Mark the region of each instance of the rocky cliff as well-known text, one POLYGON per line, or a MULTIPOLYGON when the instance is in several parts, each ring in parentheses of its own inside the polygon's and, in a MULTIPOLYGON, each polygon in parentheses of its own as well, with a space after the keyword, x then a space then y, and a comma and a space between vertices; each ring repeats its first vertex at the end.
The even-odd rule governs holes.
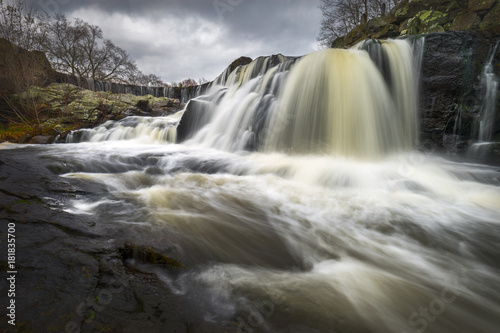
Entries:
MULTIPOLYGON (((487 39, 482 33, 466 32, 445 32, 443 33, 431 33, 426 35, 421 77, 421 141, 429 148, 444 150, 449 153, 464 153, 472 143, 478 140, 478 130, 486 97, 485 93, 484 70, 491 57, 494 73, 498 79, 500 72, 500 47, 494 48, 500 39, 492 40, 487 39)), ((493 132, 491 136, 492 141, 500 142, 500 94, 496 93, 496 115, 494 119, 493 132)))

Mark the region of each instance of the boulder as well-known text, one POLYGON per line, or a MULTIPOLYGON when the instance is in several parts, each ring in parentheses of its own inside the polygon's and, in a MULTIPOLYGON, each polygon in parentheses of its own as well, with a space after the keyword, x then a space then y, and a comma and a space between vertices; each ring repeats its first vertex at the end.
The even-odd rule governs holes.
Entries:
POLYGON ((151 107, 148 99, 143 99, 138 101, 135 106, 136 107, 140 109, 145 112, 149 112, 151 111, 151 107))
POLYGON ((500 35, 500 1, 497 1, 496 5, 486 14, 483 20, 480 25, 480 29, 483 30, 488 31, 496 35, 500 35))
POLYGON ((454 30, 465 31, 475 30, 479 29, 479 26, 481 22, 481 19, 477 13, 473 12, 465 12, 456 17, 453 21, 450 27, 450 30, 454 30))
POLYGON ((214 110, 214 105, 209 101, 205 101, 202 99, 194 99, 190 100, 186 106, 184 113, 177 127, 177 142, 179 143, 191 138, 193 135, 207 123, 213 114, 214 110))
POLYGON ((486 11, 492 8, 492 7, 496 0, 469 0, 468 6, 469 12, 475 12, 486 11))
POLYGON ((451 14, 439 11, 433 10, 424 10, 419 12, 412 18, 408 22, 408 27, 407 34, 413 35, 425 33, 438 32, 444 32, 445 30, 443 26, 445 24, 451 22, 452 18, 451 14))
POLYGON ((399 5, 395 7, 395 11, 394 13, 395 19, 399 22, 401 22, 405 20, 413 17, 419 12, 428 8, 427 4, 421 1, 409 1, 405 0, 407 1, 402 1, 399 5))
POLYGON ((54 138, 53 136, 43 135, 37 135, 30 139, 29 143, 34 144, 48 144, 54 142, 54 138))
POLYGON ((252 59, 248 57, 244 56, 241 57, 235 60, 231 63, 229 67, 231 72, 239 66, 247 65, 248 64, 252 62, 252 59))

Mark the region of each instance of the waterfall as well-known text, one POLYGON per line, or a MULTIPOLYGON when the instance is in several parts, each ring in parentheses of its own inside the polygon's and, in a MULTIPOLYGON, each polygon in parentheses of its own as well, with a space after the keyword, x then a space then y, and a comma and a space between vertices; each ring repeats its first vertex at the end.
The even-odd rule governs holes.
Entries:
POLYGON ((83 129, 71 132, 66 139, 67 143, 89 142, 110 141, 134 140, 141 143, 153 143, 174 142, 176 135, 176 127, 182 113, 180 112, 173 115, 162 117, 139 117, 133 116, 125 118, 119 121, 108 121, 102 125, 92 129, 83 129))
POLYGON ((416 141, 417 135, 416 121, 417 99, 413 77, 412 53, 410 45, 404 41, 392 41, 381 43, 387 59, 390 84, 385 80, 381 72, 370 58, 367 52, 356 50, 329 49, 308 55, 293 68, 283 90, 276 112, 273 116, 268 131, 267 148, 271 150, 282 150, 298 153, 306 153, 311 152, 358 156, 374 157, 392 151, 411 149, 416 141))
POLYGON ((298 153, 322 153, 366 157, 374 157, 394 151, 411 149, 417 142, 417 77, 410 43, 402 40, 363 43, 350 50, 331 49, 312 53, 300 59, 289 59, 281 55, 257 59, 247 65, 239 67, 229 74, 223 73, 216 81, 224 84, 224 88, 212 91, 212 95, 204 98, 205 102, 201 104, 194 100, 189 103, 198 103, 196 113, 208 124, 200 128, 200 120, 186 114, 184 121, 197 122, 197 133, 182 134, 182 139, 192 137, 187 143, 232 151, 244 149, 252 149, 298 153), (383 63, 376 63, 365 49, 375 43, 380 46, 378 52, 383 55, 383 63), (211 109, 204 113, 200 108, 211 109), (221 90, 225 96, 220 98, 221 90))
POLYGON ((487 161, 493 143, 489 142, 492 137, 493 126, 495 121, 495 111, 498 88, 498 80, 494 72, 493 65, 493 61, 499 42, 497 42, 490 52, 488 59, 483 68, 481 75, 481 86, 482 90, 481 105, 479 116, 479 132, 477 142, 470 146, 467 152, 467 156, 476 160, 483 161, 487 161))
MULTIPOLYGON (((182 89, 182 100, 189 100, 185 109, 177 129, 177 142, 229 151, 252 150, 285 152, 297 154, 315 153, 366 158, 373 158, 398 151, 409 150, 416 144, 418 137, 417 120, 418 70, 410 42, 402 40, 379 41, 368 40, 349 50, 331 49, 315 52, 301 58, 278 55, 257 58, 247 65, 239 66, 229 73, 226 69, 217 79, 207 86, 205 94, 190 100, 188 89, 182 89)), ((136 119, 114 125, 108 124, 74 137, 69 140, 101 140, 131 138, 135 135, 144 136, 146 126, 152 134, 155 126, 166 127, 163 122, 148 121, 139 123, 136 119), (123 135, 124 127, 128 128, 123 135)), ((162 138, 167 142, 175 142, 171 129, 168 135, 155 135, 155 139, 162 138)), ((203 93, 200 87, 191 93, 196 95, 203 93)), ((165 120, 170 128, 176 121, 165 120)), ((169 95, 174 91, 170 89, 165 94, 169 95)))
MULTIPOLYGON (((348 50, 328 49, 297 58, 278 56, 262 57, 227 70, 210 85, 190 92, 201 95, 190 100, 183 111, 166 117, 130 117, 69 134, 66 145, 38 145, 20 149, 23 163, 29 156, 53 172, 62 173, 66 183, 77 188, 90 182, 82 191, 61 194, 61 207, 67 213, 89 217, 91 231, 104 240, 118 240, 104 244, 114 254, 124 244, 144 246, 183 265, 182 269, 143 259, 140 255, 122 258, 131 275, 148 274, 159 292, 171 293, 187 304, 193 314, 200 313, 211 324, 224 323, 225 330, 267 332, 355 332, 394 333, 423 331, 442 332, 496 332, 500 326, 500 248, 500 182, 498 168, 450 161, 435 155, 411 151, 418 140, 417 116, 418 74, 424 39, 379 41, 368 40, 348 50)), ((484 70, 485 95, 491 98, 492 80, 486 80, 489 70, 484 70)), ((181 88, 167 88, 165 94, 181 95, 181 88)), ((49 191, 46 196, 56 196, 57 191, 49 191)), ((124 275, 118 259, 119 276, 124 275)))
POLYGON ((491 53, 487 62, 484 67, 481 77, 481 84, 483 88, 482 107, 481 105, 479 128, 479 142, 486 142, 491 139, 493 126, 495 115, 495 109, 496 97, 498 90, 498 82, 493 69, 493 61, 496 50, 498 46, 498 41, 491 53))
POLYGON ((228 75, 225 86, 213 85, 207 96, 197 99, 191 100, 186 109, 186 113, 180 123, 181 127, 178 132, 182 139, 193 137, 188 143, 231 151, 248 149, 253 150, 259 147, 262 142, 268 117, 273 111, 279 90, 283 85, 284 80, 289 70, 295 62, 297 58, 289 58, 280 55, 274 56, 257 58, 248 65, 240 66, 228 75), (187 115, 188 111, 192 112, 191 107, 196 102, 196 115, 187 115), (197 124, 195 128, 190 125, 183 124, 187 121, 197 124), (205 102, 199 103, 200 99, 205 102), (207 118, 206 114, 211 114, 207 118))
POLYGON ((95 84, 93 79, 92 78, 88 78, 87 81, 88 86, 88 90, 95 91, 95 84))

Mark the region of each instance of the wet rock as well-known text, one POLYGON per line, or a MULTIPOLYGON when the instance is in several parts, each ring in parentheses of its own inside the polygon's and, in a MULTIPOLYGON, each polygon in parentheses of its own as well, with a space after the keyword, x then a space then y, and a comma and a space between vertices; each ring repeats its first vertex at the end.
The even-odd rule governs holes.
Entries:
POLYGON ((43 135, 37 135, 30 139, 29 143, 34 144, 47 144, 52 143, 54 142, 54 138, 53 136, 43 135))
POLYGON ((139 260, 143 262, 152 264, 159 265, 170 268, 179 269, 184 266, 177 260, 169 256, 162 251, 149 246, 140 246, 132 244, 127 243, 123 247, 118 250, 124 259, 122 260, 133 259, 139 260))
POLYGON ((229 67, 229 71, 231 72, 239 66, 243 66, 248 64, 252 62, 252 59, 248 57, 243 56, 235 60, 231 63, 229 67))
MULTIPOLYGON (((70 200, 93 195, 102 190, 90 183, 63 179, 46 168, 52 163, 44 151, 45 146, 33 146, 27 148, 2 151, 0 173, 0 225, 15 224, 16 244, 16 327, 20 332, 189 332, 191 327, 199 327, 201 332, 209 331, 220 332, 238 330, 234 322, 206 323, 203 310, 192 301, 172 292, 161 280, 156 272, 163 267, 182 269, 179 262, 160 251, 147 245, 147 239, 142 243, 133 235, 104 228, 94 221, 93 216, 71 214, 63 210, 70 200), (141 259, 142 265, 132 266, 123 257, 134 256, 141 259)), ((1 316, 0 327, 8 329, 7 316, 1 316)), ((5 257, 0 259, 0 266, 5 270, 7 262, 5 257)))
POLYGON ((202 100, 191 100, 186 106, 184 113, 181 119, 177 128, 177 142, 182 142, 188 139, 202 127, 207 123, 213 113, 214 109, 214 105, 211 104, 202 100))
POLYGON ((486 61, 490 45, 482 34, 467 32, 447 32, 426 34, 424 57, 422 63, 422 71, 421 76, 422 86, 420 106, 421 122, 421 141, 431 145, 435 149, 440 149, 451 151, 457 148, 457 143, 462 142, 461 147, 466 147, 473 139, 473 134, 475 126, 474 122, 478 115, 481 96, 480 77, 481 71, 486 61), (449 140, 453 136, 454 140, 449 140))

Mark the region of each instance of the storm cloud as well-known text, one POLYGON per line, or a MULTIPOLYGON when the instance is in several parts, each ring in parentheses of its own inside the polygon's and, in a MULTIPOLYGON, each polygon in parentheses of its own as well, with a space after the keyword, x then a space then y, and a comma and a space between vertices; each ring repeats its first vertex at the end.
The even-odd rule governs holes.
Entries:
POLYGON ((186 78, 198 79, 202 77, 211 80, 221 73, 226 66, 240 56, 255 57, 280 53, 291 56, 302 55, 312 52, 317 48, 316 38, 320 28, 321 13, 318 8, 319 0, 170 0, 166 1, 140 0, 32 0, 36 7, 51 14, 61 12, 72 18, 78 17, 103 29, 104 37, 112 40, 115 44, 128 51, 139 67, 146 74, 153 73, 159 75, 166 82, 179 81, 186 78))

